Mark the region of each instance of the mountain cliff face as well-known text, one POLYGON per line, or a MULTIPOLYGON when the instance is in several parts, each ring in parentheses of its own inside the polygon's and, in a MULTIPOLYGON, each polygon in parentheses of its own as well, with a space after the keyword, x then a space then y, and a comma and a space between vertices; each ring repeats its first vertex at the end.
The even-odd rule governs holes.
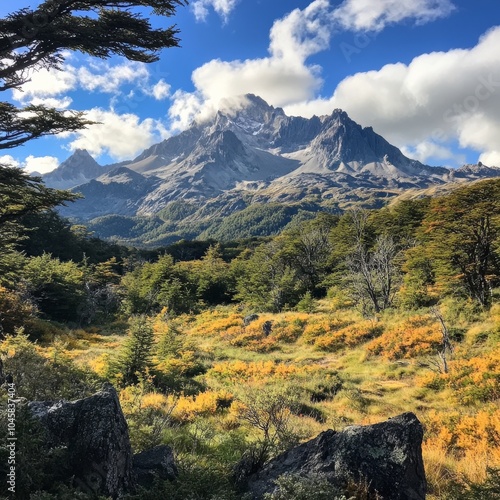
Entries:
POLYGON ((64 214, 83 220, 111 214, 131 216, 148 216, 158 214, 174 201, 182 201, 199 208, 191 217, 193 221, 211 217, 216 213, 227 212, 228 203, 233 207, 247 207, 255 203, 300 203, 314 198, 314 202, 330 205, 336 203, 345 204, 394 196, 407 189, 421 189, 429 186, 495 176, 500 170, 482 165, 464 167, 455 171, 445 168, 428 166, 405 156, 370 127, 363 128, 348 117, 344 111, 337 109, 330 115, 310 118, 288 117, 281 108, 274 108, 257 96, 247 95, 236 101, 223 103, 219 112, 208 121, 195 124, 187 130, 147 149, 135 159, 114 166, 101 167, 84 151, 78 151, 55 171, 45 177, 47 184, 54 187, 78 186, 77 190, 86 197, 62 210, 64 214))
POLYGON ((107 170, 98 164, 86 150, 77 149, 74 154, 65 161, 55 170, 42 176, 44 181, 47 186, 59 189, 69 189, 88 182, 103 174, 107 170))

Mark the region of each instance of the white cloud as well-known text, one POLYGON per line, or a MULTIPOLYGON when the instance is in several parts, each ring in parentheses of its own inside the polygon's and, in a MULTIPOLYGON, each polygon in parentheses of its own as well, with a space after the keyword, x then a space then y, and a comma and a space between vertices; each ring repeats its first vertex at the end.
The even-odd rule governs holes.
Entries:
POLYGON ((308 102, 299 102, 286 108, 288 113, 309 116, 313 114, 329 114, 335 108, 343 108, 355 120, 364 126, 373 126, 376 131, 398 146, 407 146, 415 150, 420 143, 429 142, 442 146, 449 140, 457 140, 462 147, 473 148, 482 153, 480 158, 485 164, 500 163, 498 140, 500 136, 500 43, 500 27, 496 27, 484 35, 476 46, 468 50, 460 49, 421 55, 413 60, 409 65, 399 64, 386 65, 379 70, 356 74, 342 81, 331 98, 312 100, 308 102))
POLYGON ((328 47, 330 32, 328 25, 328 16, 329 2, 325 0, 315 0, 304 10, 296 9, 282 19, 276 21, 271 29, 270 38, 269 56, 259 59, 230 61, 212 60, 194 71, 192 77, 196 90, 193 94, 180 91, 173 94, 173 104, 169 112, 174 124, 174 129, 188 126, 194 118, 204 117, 218 108, 221 99, 248 93, 257 94, 273 105, 281 106, 302 100, 311 99, 321 87, 322 83, 319 66, 306 64, 306 59, 311 55, 328 47))
POLYGON ((500 151, 498 150, 493 150, 495 151, 490 151, 481 155, 480 154, 479 161, 480 161, 484 164, 488 165, 489 166, 499 166, 500 168, 500 151))
POLYGON ((398 23, 407 19, 412 19, 419 24, 426 23, 449 15, 455 8, 453 4, 450 0, 345 0, 333 13, 334 19, 339 22, 344 29, 359 31, 380 31, 390 24, 398 23))
POLYGON ((83 89, 91 91, 97 91, 107 93, 117 93, 124 84, 133 84, 146 85, 150 76, 149 71, 144 63, 132 61, 126 61, 117 65, 113 65, 108 62, 98 62, 92 61, 89 65, 80 67, 78 71, 78 80, 79 84, 83 89))
POLYGON ((75 89, 78 81, 75 67, 70 65, 66 65, 63 71, 51 70, 42 69, 31 73, 29 81, 23 85, 21 89, 17 89, 13 90, 13 98, 18 101, 23 102, 30 102, 34 99, 39 99, 56 96, 66 93, 75 89))
POLYGON ((193 12, 195 16, 198 21, 205 21, 209 13, 209 8, 211 8, 225 20, 223 21, 227 21, 229 15, 235 7, 238 1, 239 0, 196 0, 192 5, 193 12))
MULTIPOLYGON (((98 123, 78 132, 69 145, 70 150, 86 149, 92 154, 97 156, 106 153, 117 160, 130 159, 147 147, 170 136, 164 125, 159 121, 149 118, 141 121, 140 117, 132 113, 122 114, 116 113, 112 110, 106 110, 99 108, 94 108, 86 112, 86 117, 90 120, 98 123)), ((58 137, 68 138, 69 134, 62 134, 58 137)))
POLYGON ((16 159, 10 155, 5 155, 0 157, 0 164, 4 164, 24 169, 29 172, 36 172, 42 174, 48 173, 58 167, 59 163, 58 158, 50 156, 38 157, 31 155, 29 156, 23 161, 16 159))
POLYGON ((48 97, 48 98, 33 97, 30 102, 31 104, 36 105, 43 105, 48 107, 52 107, 58 109, 66 109, 72 104, 73 100, 68 96, 65 96, 61 98, 48 97))
POLYGON ((43 174, 47 173, 53 170, 59 166, 59 162, 58 158, 50 156, 39 157, 35 157, 31 155, 24 160, 22 167, 29 172, 37 172, 43 174))
POLYGON ((125 60, 118 64, 113 64, 108 61, 95 61, 89 58, 85 64, 77 66, 67 63, 63 65, 61 70, 41 70, 31 73, 30 80, 19 89, 13 90, 13 99, 24 104, 42 104, 62 109, 66 108, 71 105, 72 99, 66 94, 79 90, 112 94, 116 96, 120 95, 125 85, 133 85, 144 94, 159 100, 165 99, 170 93, 170 86, 162 79, 152 84, 150 70, 146 64, 138 62, 125 60))
POLYGON ((427 163, 429 159, 435 160, 442 160, 445 165, 450 162, 450 165, 463 164, 467 161, 465 155, 455 153, 452 149, 444 145, 435 143, 431 140, 427 140, 417 144, 413 147, 409 147, 403 146, 401 149, 404 154, 409 157, 420 161, 423 163, 427 163))
MULTIPOLYGON (((323 102, 314 101, 323 83, 319 66, 308 63, 308 58, 328 48, 333 32, 342 29, 357 29, 378 30, 388 24, 408 19, 424 22, 446 15, 453 7, 450 0, 346 0, 335 9, 328 0, 314 0, 305 9, 295 9, 281 19, 276 20, 270 32, 269 56, 257 59, 229 61, 213 60, 196 69, 191 76, 196 90, 191 94, 178 90, 172 95, 173 103, 169 113, 174 123, 173 129, 186 128, 195 119, 201 119, 217 109, 221 99, 248 93, 257 94, 274 106, 289 107, 300 112, 307 112, 314 108, 324 109, 323 102), (368 17, 361 16, 366 10, 368 17)), ((210 2, 201 0, 195 3, 203 14, 210 2)), ((385 91, 389 95, 399 90, 393 88, 385 91)))
POLYGON ((4 156, 0 156, 0 165, 10 166, 15 167, 21 167, 20 162, 10 155, 2 155, 4 156))
POLYGON ((170 94, 171 86, 168 84, 162 79, 152 86, 151 91, 151 93, 156 100, 162 100, 170 96, 170 94))

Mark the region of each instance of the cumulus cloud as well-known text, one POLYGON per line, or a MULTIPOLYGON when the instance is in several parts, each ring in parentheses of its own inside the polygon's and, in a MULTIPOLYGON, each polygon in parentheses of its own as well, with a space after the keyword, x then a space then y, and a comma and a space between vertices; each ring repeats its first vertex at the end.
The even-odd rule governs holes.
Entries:
POLYGON ((454 152, 452 149, 444 145, 435 143, 431 140, 426 140, 411 147, 403 146, 401 149, 404 154, 409 157, 418 160, 423 163, 427 163, 429 159, 436 160, 442 160, 445 165, 450 166, 463 164, 467 161, 465 155, 454 152))
POLYGON ((195 16, 198 21, 205 21, 209 13, 209 9, 211 8, 225 20, 223 21, 227 21, 229 15, 233 10, 237 4, 238 0, 196 0, 192 5, 193 12, 195 16))
MULTIPOLYGON (((295 105, 292 109, 309 111, 313 108, 324 109, 322 101, 316 104, 314 100, 322 86, 321 67, 307 62, 310 57, 328 48, 333 34, 338 30, 352 29, 357 30, 379 30, 388 24, 410 19, 423 23, 448 14, 454 8, 450 0, 346 0, 337 7, 332 7, 330 0, 315 0, 303 9, 295 9, 281 19, 276 20, 270 32, 269 56, 263 58, 231 61, 213 60, 193 71, 192 78, 196 91, 192 93, 177 90, 172 97, 173 103, 169 113, 175 130, 187 127, 195 119, 201 120, 217 109, 221 99, 248 93, 257 94, 273 105, 283 107, 295 105)), ((204 1, 197 2, 200 9, 208 3, 204 1)), ((387 94, 399 91, 395 88, 386 90, 387 94)))
POLYGON ((270 36, 269 56, 257 59, 229 61, 213 60, 193 71, 192 78, 196 91, 192 93, 178 91, 173 94, 173 104, 169 112, 174 124, 174 129, 188 126, 195 118, 202 119, 218 108, 221 99, 253 92, 276 106, 282 106, 301 100, 311 99, 321 87, 322 83, 319 66, 308 65, 306 61, 308 57, 328 47, 330 37, 329 0, 315 0, 305 10, 296 9, 283 18, 276 21, 271 29, 270 36))
MULTIPOLYGON (((71 105, 72 99, 67 94, 77 90, 81 90, 117 95, 121 94, 124 85, 133 85, 141 92, 158 100, 164 99, 170 95, 170 86, 163 79, 153 82, 150 70, 146 64, 134 61, 125 60, 117 64, 106 61, 97 61, 88 58, 84 64, 77 66, 66 62, 59 71, 54 69, 33 71, 29 76, 30 80, 19 89, 14 89, 12 95, 13 99, 24 104, 43 104, 63 109, 71 105)), ((69 57, 70 62, 75 57, 69 57)))
POLYGON ((419 24, 423 24, 449 15, 455 8, 453 4, 450 0, 345 0, 333 13, 333 18, 345 29, 357 31, 380 31, 390 24, 398 23, 408 19, 412 19, 419 24))
POLYGON ((161 78, 156 84, 151 87, 151 91, 150 91, 153 97, 157 100, 161 100, 165 99, 170 96, 170 94, 171 86, 162 79, 161 78))
POLYGON ((144 63, 133 61, 126 61, 117 65, 113 65, 108 62, 97 62, 93 61, 87 66, 83 66, 78 69, 78 83, 83 89, 91 91, 98 91, 106 93, 116 93, 125 84, 131 84, 146 85, 150 76, 149 71, 144 63))
POLYGON ((344 108, 353 119, 366 126, 373 126, 376 131, 398 146, 407 146, 420 153, 424 151, 419 144, 433 144, 443 146, 448 140, 457 140, 462 147, 474 148, 482 153, 480 159, 486 164, 500 164, 498 141, 500 134, 500 47, 500 27, 496 27, 484 35, 475 47, 468 49, 459 49, 422 55, 414 59, 409 65, 400 64, 389 64, 379 70, 356 74, 347 78, 340 83, 331 98, 312 100, 291 105, 286 109, 288 113, 306 116, 329 114, 333 108, 344 108))
POLYGON ((75 89, 78 81, 76 70, 73 66, 67 65, 63 71, 42 69, 32 72, 30 76, 30 80, 19 89, 14 89, 12 94, 14 100, 21 102, 30 102, 36 98, 41 99, 61 95, 75 89))
MULTIPOLYGON (((132 113, 119 114, 112 110, 106 110, 99 108, 93 108, 86 113, 87 118, 98 123, 78 132, 69 144, 69 150, 86 149, 92 154, 98 156, 105 153, 117 160, 123 160, 132 158, 145 148, 170 136, 165 127, 160 121, 148 118, 141 121, 140 117, 132 113)), ((66 138, 74 136, 74 134, 60 134, 59 137, 66 138)))
POLYGON ((58 158, 50 156, 38 157, 31 155, 24 160, 21 161, 10 155, 5 155, 0 157, 0 164, 13 166, 24 169, 29 172, 36 172, 42 174, 48 173, 58 167, 59 163, 58 158))
POLYGON ((45 98, 37 97, 33 97, 30 101, 31 104, 36 105, 43 105, 48 107, 52 107, 58 109, 66 109, 72 104, 73 100, 68 96, 65 96, 61 98, 49 97, 45 98))

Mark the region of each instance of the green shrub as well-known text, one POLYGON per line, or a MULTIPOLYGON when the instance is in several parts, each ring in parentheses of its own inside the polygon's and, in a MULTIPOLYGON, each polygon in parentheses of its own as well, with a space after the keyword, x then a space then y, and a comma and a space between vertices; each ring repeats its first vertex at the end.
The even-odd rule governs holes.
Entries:
POLYGON ((309 474, 306 478, 297 474, 284 474, 275 481, 277 487, 273 493, 267 493, 263 496, 265 500, 347 500, 346 496, 331 484, 327 480, 325 476, 321 474, 309 474))

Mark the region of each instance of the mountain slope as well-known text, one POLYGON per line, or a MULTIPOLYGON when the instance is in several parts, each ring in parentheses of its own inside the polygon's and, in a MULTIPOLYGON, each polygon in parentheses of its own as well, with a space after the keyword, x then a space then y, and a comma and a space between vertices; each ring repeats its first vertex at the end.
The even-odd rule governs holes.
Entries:
POLYGON ((209 226, 212 221, 244 209, 255 203, 299 203, 310 201, 330 208, 358 203, 368 206, 377 206, 409 189, 419 190, 452 182, 462 182, 496 175, 498 170, 483 165, 464 167, 455 171, 445 168, 428 166, 409 158, 369 127, 364 128, 350 119, 343 110, 334 110, 331 115, 311 118, 288 117, 281 108, 274 108, 257 96, 247 95, 239 99, 223 102, 219 111, 211 118, 202 123, 195 123, 187 130, 147 149, 133 160, 103 168, 112 170, 104 176, 96 163, 91 167, 85 152, 78 152, 78 158, 68 159, 54 174, 63 179, 63 172, 73 179, 94 175, 93 180, 77 187, 87 198, 62 210, 64 214, 84 221, 111 214, 127 216, 150 216, 158 214, 174 202, 184 200, 193 206, 185 220, 165 222, 196 226, 200 231, 209 226), (78 175, 78 169, 72 166, 80 156, 85 167, 78 175))
POLYGON ((98 177, 106 172, 106 168, 98 164, 86 150, 78 149, 56 169, 51 172, 44 175, 42 177, 46 185, 53 188, 62 189, 68 189, 88 182, 98 177))

